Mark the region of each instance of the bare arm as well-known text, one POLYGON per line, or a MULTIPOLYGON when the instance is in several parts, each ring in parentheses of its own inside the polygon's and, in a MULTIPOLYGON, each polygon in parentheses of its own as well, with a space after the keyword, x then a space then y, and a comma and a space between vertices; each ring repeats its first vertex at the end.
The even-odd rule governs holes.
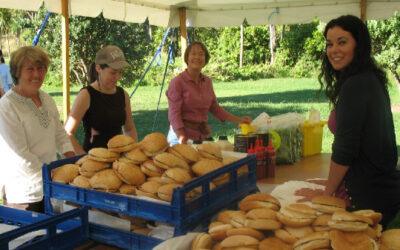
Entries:
POLYGON ((179 144, 186 144, 187 140, 186 135, 185 137, 184 129, 182 128, 175 130, 175 132, 178 138, 179 144))
POLYGON ((83 89, 84 90, 80 91, 75 101, 69 116, 64 126, 65 129, 70 138, 72 144, 77 154, 84 154, 86 153, 82 147, 79 143, 75 136, 75 132, 76 132, 81 122, 84 115, 88 109, 90 104, 90 96, 87 90, 83 89))
POLYGON ((138 137, 136 128, 134 122, 131 110, 130 99, 128 94, 125 90, 124 92, 125 96, 125 102, 126 120, 123 129, 124 130, 124 134, 131 136, 136 141, 138 141, 138 137))
POLYGON ((235 116, 231 114, 229 114, 226 118, 226 120, 233 122, 240 123, 245 123, 247 124, 251 122, 252 120, 249 116, 245 116, 240 118, 240 117, 235 116))
POLYGON ((65 158, 69 158, 75 156, 75 152, 69 151, 63 154, 65 158))
POLYGON ((3 96, 5 95, 5 93, 3 88, 0 88, 0 95, 3 96))
MULTIPOLYGON (((320 189, 316 189, 304 188, 297 190, 296 190, 294 194, 298 196, 303 196, 303 198, 297 200, 297 202, 302 202, 311 201, 313 197, 320 195, 332 196, 335 193, 343 179, 345 175, 348 170, 348 166, 344 166, 336 163, 332 160, 330 164, 330 169, 326 186, 324 190, 320 189)), ((323 185, 326 183, 320 183, 323 185)))
POLYGON ((347 166, 342 165, 338 164, 331 160, 330 167, 330 169, 328 177, 327 185, 325 189, 324 194, 325 195, 331 196, 332 194, 336 192, 336 191, 343 179, 348 170, 349 167, 347 166))

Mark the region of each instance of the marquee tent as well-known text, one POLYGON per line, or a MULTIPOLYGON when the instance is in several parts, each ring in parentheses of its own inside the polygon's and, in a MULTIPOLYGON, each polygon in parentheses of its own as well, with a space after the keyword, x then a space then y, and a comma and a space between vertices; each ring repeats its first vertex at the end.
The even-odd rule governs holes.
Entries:
MULTIPOLYGON (((400 12, 400 0, 68 0, 69 14, 96 17, 102 12, 105 18, 130 22, 143 23, 148 17, 150 24, 165 27, 176 27, 180 25, 179 9, 186 8, 186 25, 194 27, 210 27, 239 26, 246 17, 249 25, 284 24, 303 23, 310 22, 317 16, 324 22, 340 15, 349 14, 360 16, 364 8, 366 19, 383 19, 391 17, 396 10, 400 12)), ((30 10, 38 10, 43 3, 48 11, 58 13, 62 13, 62 0, 0 0, 0 8, 8 8, 30 10)))
POLYGON ((250 25, 284 24, 303 23, 311 22, 316 17, 325 22, 340 15, 349 14, 359 16, 362 20, 377 19, 385 19, 391 17, 395 11, 400 12, 400 0, 0 0, 0 8, 5 8, 37 11, 42 4, 51 12, 62 14, 63 18, 62 28, 63 32, 62 44, 63 72, 64 120, 69 113, 70 102, 69 97, 69 48, 68 15, 77 15, 95 17, 102 13, 105 18, 129 22, 142 23, 147 19, 151 25, 167 27, 181 27, 181 35, 182 51, 186 47, 186 26, 195 27, 213 27, 238 26, 243 23, 245 18, 250 25))

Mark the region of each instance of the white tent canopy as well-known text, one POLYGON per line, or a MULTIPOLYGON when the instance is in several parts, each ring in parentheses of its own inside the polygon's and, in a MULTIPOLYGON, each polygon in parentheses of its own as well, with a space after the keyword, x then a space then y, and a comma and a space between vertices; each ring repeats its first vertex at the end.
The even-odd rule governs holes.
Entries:
POLYGON ((69 42, 68 15, 75 15, 95 17, 102 13, 105 18, 110 19, 136 23, 142 23, 148 18, 150 24, 165 27, 181 27, 181 50, 185 50, 186 27, 214 27, 237 26, 241 25, 245 18, 250 25, 284 24, 305 23, 311 22, 316 17, 325 22, 341 15, 351 14, 368 20, 373 19, 385 19, 391 17, 395 11, 400 12, 400 0, 0 0, 0 8, 5 8, 37 11, 43 3, 47 10, 51 12, 62 14, 62 47, 64 120, 66 120, 70 110, 69 89, 69 42))
MULTIPOLYGON (((391 17, 397 9, 400 13, 400 0, 185 0, 68 0, 69 14, 93 17, 97 16, 102 12, 105 18, 129 22, 143 23, 148 17, 150 24, 165 27, 176 27, 180 26, 179 8, 186 8, 186 25, 194 27, 212 27, 239 26, 245 18, 250 25, 283 24, 305 23, 310 22, 317 16, 323 21, 327 21, 338 16, 348 14, 359 16, 364 5, 366 19, 385 19, 391 17)), ((62 13, 61 0, 0 0, 0 7, 27 10, 38 10, 43 3, 49 12, 62 13)))

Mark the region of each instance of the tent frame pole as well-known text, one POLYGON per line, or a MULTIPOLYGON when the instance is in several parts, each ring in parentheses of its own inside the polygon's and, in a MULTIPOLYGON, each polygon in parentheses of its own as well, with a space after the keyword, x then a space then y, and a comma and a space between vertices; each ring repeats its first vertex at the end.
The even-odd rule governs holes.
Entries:
POLYGON ((62 20, 61 24, 62 34, 62 63, 63 85, 63 121, 66 122, 70 111, 70 85, 69 78, 70 74, 69 63, 69 18, 68 20, 69 15, 69 11, 68 4, 69 0, 62 0, 62 20))
POLYGON ((181 8, 179 9, 180 23, 181 42, 181 54, 182 62, 182 66, 183 68, 185 64, 184 59, 184 54, 187 47, 188 42, 187 39, 186 19, 186 8, 181 8))
POLYGON ((367 0, 361 0, 360 3, 360 18, 365 24, 366 20, 366 14, 367 4, 367 0))

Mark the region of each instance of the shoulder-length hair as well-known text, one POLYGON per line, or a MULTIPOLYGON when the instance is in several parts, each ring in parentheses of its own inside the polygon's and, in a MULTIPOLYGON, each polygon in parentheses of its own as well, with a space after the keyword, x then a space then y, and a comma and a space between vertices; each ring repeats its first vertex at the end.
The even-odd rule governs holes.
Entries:
POLYGON ((29 61, 36 65, 40 65, 45 67, 47 71, 49 64, 50 66, 50 60, 48 56, 44 50, 36 46, 24 46, 11 53, 10 66, 10 73, 12 77, 14 84, 17 85, 18 83, 18 78, 20 77, 22 65, 27 61, 29 61))

